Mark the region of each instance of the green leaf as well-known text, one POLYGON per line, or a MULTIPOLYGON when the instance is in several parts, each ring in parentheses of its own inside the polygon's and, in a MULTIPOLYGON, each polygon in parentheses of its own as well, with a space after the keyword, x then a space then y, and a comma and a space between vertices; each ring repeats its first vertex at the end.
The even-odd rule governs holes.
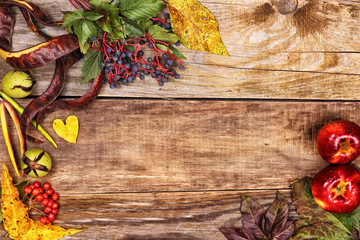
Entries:
POLYGON ((90 44, 87 42, 83 43, 85 44, 79 43, 79 45, 81 53, 86 54, 86 53, 90 47, 90 44))
POLYGON ((101 19, 97 21, 97 24, 101 27, 104 32, 108 32, 108 33, 112 34, 112 28, 110 24, 110 20, 107 20, 107 18, 103 18, 105 19, 101 19), (108 21, 109 23, 109 24, 107 23, 108 21))
POLYGON ((82 21, 76 23, 75 24, 73 27, 74 28, 74 32, 78 38, 79 39, 79 43, 82 44, 83 44, 87 41, 88 37, 86 34, 84 34, 82 27, 82 21))
POLYGON ((170 43, 169 47, 171 51, 177 58, 182 59, 188 59, 183 55, 182 54, 182 53, 171 44, 170 43))
POLYGON ((148 30, 148 34, 155 39, 157 40, 174 43, 181 39, 178 36, 172 33, 169 33, 168 30, 165 29, 157 25, 151 25, 148 30))
POLYGON ((109 4, 114 0, 90 0, 89 3, 93 6, 100 6, 104 4, 109 4))
POLYGON ((13 185, 18 189, 19 193, 19 197, 21 201, 24 201, 26 198, 26 193, 24 192, 24 188, 29 185, 29 180, 25 180, 21 181, 13 185))
POLYGON ((339 219, 332 214, 320 208, 315 201, 312 195, 311 188, 312 178, 306 177, 293 183, 292 182, 293 192, 293 204, 295 207, 301 218, 297 221, 296 226, 296 233, 294 239, 348 239, 351 232, 339 219))
POLYGON ((135 47, 134 46, 126 45, 125 44, 124 48, 134 53, 135 51, 135 47))
POLYGON ((119 15, 119 10, 115 5, 109 4, 104 4, 100 6, 98 6, 97 10, 102 14, 105 16, 97 21, 97 24, 105 31, 118 38, 124 38, 123 31, 123 24, 121 20, 122 19, 119 15))
POLYGON ((147 19, 148 20, 144 20, 140 21, 141 24, 144 28, 146 32, 148 32, 150 27, 154 24, 153 23, 151 20, 147 19))
POLYGON ((85 12, 83 16, 84 16, 84 18, 91 21, 95 21, 103 17, 104 16, 100 14, 95 12, 89 11, 87 12, 85 12))
POLYGON ((355 228, 360 231, 359 227, 360 219, 360 207, 358 207, 358 208, 349 213, 345 214, 332 214, 341 221, 346 227, 349 231, 352 231, 354 227, 355 228))
POLYGON ((131 20, 125 19, 124 22, 125 22, 124 25, 123 30, 124 28, 124 35, 130 37, 136 37, 143 36, 145 32, 144 28, 135 22, 131 20))
POLYGON ((162 9, 165 5, 162 1, 154 0, 123 0, 119 2, 117 0, 116 4, 117 3, 121 14, 126 17, 133 20, 141 20, 148 19, 157 15, 162 9))
POLYGON ((350 238, 348 234, 342 230, 328 223, 314 223, 316 224, 312 225, 302 228, 296 235, 289 239, 294 240, 302 240, 306 239, 311 240, 315 239, 318 240, 350 240, 350 238))
POLYGON ((64 21, 62 27, 68 27, 74 25, 79 22, 83 19, 84 11, 80 9, 78 9, 69 14, 64 15, 64 21))
POLYGON ((89 48, 85 56, 82 71, 82 79, 81 84, 83 84, 93 79, 99 75, 102 70, 101 64, 103 57, 103 53, 100 51, 96 51, 89 48))
MULTIPOLYGON (((179 50, 178 50, 170 44, 169 47, 169 51, 170 53, 175 55, 177 58, 182 59, 186 59, 186 57, 181 54, 179 50)), ((163 44, 158 43, 157 42, 156 47, 159 49, 163 51, 168 52, 168 50, 167 46, 163 44)))
MULTIPOLYGON (((157 48, 163 51, 168 52, 168 50, 167 46, 166 46, 162 44, 157 43, 156 46, 157 48)), ((172 53, 171 50, 170 53, 172 53)))
POLYGON ((86 20, 82 22, 82 30, 85 35, 89 38, 93 38, 92 37, 97 35, 97 28, 93 22, 86 20))

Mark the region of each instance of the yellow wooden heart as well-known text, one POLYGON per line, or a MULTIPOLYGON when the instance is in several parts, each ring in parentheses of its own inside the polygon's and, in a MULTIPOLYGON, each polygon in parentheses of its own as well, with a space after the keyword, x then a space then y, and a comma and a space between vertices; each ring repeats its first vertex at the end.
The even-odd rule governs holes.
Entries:
POLYGON ((75 116, 69 116, 66 120, 66 126, 64 123, 61 119, 55 119, 53 123, 53 128, 56 133, 57 134, 61 137, 67 141, 71 143, 76 143, 76 141, 78 134, 79 125, 78 118, 75 116))

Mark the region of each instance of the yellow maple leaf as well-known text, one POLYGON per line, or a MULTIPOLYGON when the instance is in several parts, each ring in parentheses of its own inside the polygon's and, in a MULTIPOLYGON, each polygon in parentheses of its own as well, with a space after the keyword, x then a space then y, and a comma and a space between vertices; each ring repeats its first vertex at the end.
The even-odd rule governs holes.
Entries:
POLYGON ((226 55, 228 54, 222 41, 218 24, 213 14, 197 0, 169 0, 168 5, 167 4, 171 17, 171 23, 173 31, 176 34, 181 38, 181 42, 188 48, 196 50, 226 55))
POLYGON ((56 240, 68 235, 73 235, 83 230, 71 229, 67 230, 62 228, 58 226, 49 224, 45 225, 37 221, 31 219, 28 214, 28 207, 24 203, 20 201, 19 197, 19 193, 17 189, 13 184, 13 180, 8 171, 8 168, 2 163, 3 170, 1 178, 1 187, 2 191, 1 202, 1 208, 3 215, 4 228, 8 232, 10 239, 21 240, 56 240))

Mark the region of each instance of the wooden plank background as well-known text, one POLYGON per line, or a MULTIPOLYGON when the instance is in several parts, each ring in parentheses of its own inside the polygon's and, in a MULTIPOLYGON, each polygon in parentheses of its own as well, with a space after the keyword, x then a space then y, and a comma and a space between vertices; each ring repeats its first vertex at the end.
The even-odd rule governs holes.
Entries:
MULTIPOLYGON (((291 201, 290 181, 312 175, 326 165, 317 153, 315 143, 317 132, 326 123, 340 118, 360 123, 359 114, 360 79, 359 24, 360 3, 355 1, 337 0, 321 1, 317 0, 299 1, 296 11, 285 15, 278 12, 277 1, 251 0, 244 1, 200 0, 202 4, 209 8, 218 20, 222 37, 230 56, 222 56, 180 48, 187 58, 184 63, 186 69, 179 80, 172 80, 161 88, 153 79, 139 80, 118 89, 103 88, 97 101, 82 112, 60 111, 47 116, 44 125, 59 143, 58 149, 47 143, 39 145, 51 154, 54 161, 53 171, 41 181, 50 181, 61 195, 59 216, 55 223, 63 227, 87 229, 69 239, 225 239, 217 229, 222 226, 239 225, 239 203, 241 194, 250 195, 267 207, 279 189, 291 201), (50 125, 55 118, 63 119, 72 114, 79 116, 80 130, 77 144, 70 144, 56 136, 50 125)), ((42 41, 28 30, 18 11, 13 50, 24 49, 42 41)), ((68 73, 68 78, 62 97, 80 97, 90 85, 79 86, 82 62, 78 62, 68 73)), ((24 105, 45 90, 53 74, 54 64, 33 71, 37 84, 30 98, 19 101, 24 105)), ((60 20, 63 12, 73 10, 70 2, 57 0, 49 1, 34 1, 60 20)), ((0 162, 10 165, 4 144, 0 144, 0 162)), ((0 61, 0 77, 12 68, 0 61)), ((53 36, 64 34, 63 30, 45 28, 53 36)), ((291 208, 291 217, 296 218, 295 208, 291 208)), ((39 217, 35 210, 31 216, 39 217)), ((0 236, 6 235, 2 228, 0 236)))

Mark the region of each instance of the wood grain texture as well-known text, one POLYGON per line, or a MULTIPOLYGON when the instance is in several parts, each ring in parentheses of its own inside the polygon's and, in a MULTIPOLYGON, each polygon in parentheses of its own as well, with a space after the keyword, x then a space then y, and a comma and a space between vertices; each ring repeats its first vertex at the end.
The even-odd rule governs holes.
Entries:
MULTIPOLYGON (((59 199, 60 209, 57 220, 53 223, 68 228, 87 228, 82 232, 71 237, 71 239, 87 239, 98 240, 102 239, 143 240, 167 239, 196 240, 205 239, 226 240, 218 228, 224 226, 240 226, 240 195, 246 195, 251 196, 265 207, 269 207, 275 196, 276 191, 222 191, 220 192, 196 192, 150 193, 100 194, 69 195, 65 194, 59 199)), ((291 198, 289 189, 280 191, 290 203, 291 198)), ((33 210, 30 216, 36 220, 41 216, 33 210)), ((295 218, 295 209, 291 208, 290 218, 295 218)), ((5 234, 1 224, 0 231, 0 236, 4 238, 5 234)))
MULTIPOLYGON (((249 195, 268 207, 279 189, 291 201, 290 181, 307 176, 312 176, 327 164, 317 153, 315 142, 318 131, 327 122, 342 119, 360 123, 359 105, 360 87, 360 40, 360 2, 347 0, 299 0, 296 6, 283 6, 280 0, 199 0, 212 11, 219 23, 221 35, 230 56, 221 56, 193 51, 179 47, 188 59, 184 63, 186 69, 179 80, 173 80, 160 88, 153 79, 139 80, 129 86, 114 90, 105 86, 100 93, 101 97, 83 111, 59 111, 48 116, 43 124, 60 146, 57 150, 50 143, 37 144, 29 143, 28 147, 40 147, 49 152, 55 164, 49 175, 40 180, 49 182, 60 195, 60 213, 55 223, 66 228, 87 228, 69 239, 116 239, 129 240, 158 239, 225 240, 218 227, 239 225, 239 203, 241 194, 249 195), (65 120, 68 115, 77 115, 81 123, 77 145, 68 143, 55 134, 51 125, 55 117, 65 120)), ((43 40, 29 31, 21 15, 16 10, 17 16, 13 50, 25 49, 43 40)), ((82 61, 70 68, 62 97, 79 97, 89 88, 89 84, 80 85, 82 61)), ((39 95, 48 87, 56 64, 33 70, 37 84, 31 96, 39 95)), ((57 19, 61 19, 63 12, 74 10, 68 1, 33 0, 57 19)), ((8 165, 12 175, 15 176, 2 137, 0 133, 0 162, 8 165)), ((65 33, 63 29, 43 28, 50 35, 57 36, 65 33)), ((0 60, 0 77, 12 69, 0 60)), ((291 218, 297 217, 294 207, 291 207, 291 218)), ((42 138, 33 128, 29 134, 42 138)), ((7 235, 0 226, 0 238, 7 235)), ((32 210, 32 217, 38 218, 40 214, 32 210)), ((30 98, 19 101, 25 106, 30 98)), ((15 128, 11 126, 14 141, 15 128)))
MULTIPOLYGON (((206 0, 201 2, 213 12, 219 23, 223 40, 231 56, 222 56, 181 49, 188 58, 185 62, 186 71, 182 72, 182 79, 174 80, 160 88, 152 78, 142 81, 138 80, 130 86, 115 90, 104 88, 101 96, 180 98, 239 98, 306 99, 343 99, 354 100, 358 99, 360 86, 359 81, 359 42, 360 38, 359 23, 359 15, 360 3, 353 1, 330 0, 326 1, 315 0, 299 1, 296 11, 289 14, 281 14, 275 1, 253 0, 244 2, 240 1, 214 1, 206 0)), ((14 37, 14 49, 22 49, 42 40, 29 32, 22 17, 18 13, 16 29, 14 37)), ((89 85, 79 86, 81 62, 68 73, 69 79, 63 94, 65 96, 77 96, 85 92, 89 85)), ((51 2, 40 0, 36 2, 42 6, 56 18, 61 19, 62 11, 72 10, 71 4, 64 1, 56 0, 51 2)), ((47 86, 53 72, 53 65, 42 69, 34 70, 38 84, 33 95, 39 95, 47 86)), ((57 29, 46 29, 51 35, 60 35, 65 31, 57 29)), ((0 76, 4 75, 5 71, 10 69, 1 61, 0 68, 0 76)))
MULTIPOLYGON (((287 188, 290 182, 307 175, 311 176, 327 164, 321 159, 316 150, 315 141, 318 130, 327 122, 337 119, 346 119, 359 123, 359 103, 337 102, 230 101, 191 101, 133 100, 115 99, 113 100, 98 100, 83 112, 60 111, 50 115, 43 124, 57 140, 59 150, 47 143, 40 146, 49 151, 54 160, 53 170, 45 180, 50 180, 59 190, 68 194, 80 194, 84 192, 98 193, 125 192, 218 190, 270 189, 287 188), (79 117, 80 129, 77 144, 67 143, 54 134, 50 123, 56 118, 64 119, 70 114, 75 114, 79 117)), ((1 162, 9 162, 7 153, 0 157, 1 162)), ((0 152, 6 152, 5 146, 0 144, 0 152)))

